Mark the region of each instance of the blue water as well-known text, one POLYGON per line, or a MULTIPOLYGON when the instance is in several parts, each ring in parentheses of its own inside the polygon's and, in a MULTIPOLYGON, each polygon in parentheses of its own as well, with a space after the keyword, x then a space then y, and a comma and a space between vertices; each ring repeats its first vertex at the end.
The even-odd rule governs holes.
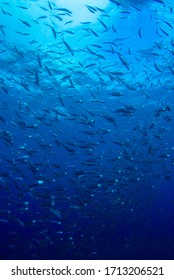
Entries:
POLYGON ((173 80, 174 70, 174 22, 173 18, 174 8, 172 1, 162 1, 122 0, 116 1, 102 0, 84 0, 75 5, 71 0, 31 1, 0 0, 1 7, 0 16, 0 229, 1 233, 0 252, 0 259, 174 259, 174 178, 173 174, 174 160, 173 80))

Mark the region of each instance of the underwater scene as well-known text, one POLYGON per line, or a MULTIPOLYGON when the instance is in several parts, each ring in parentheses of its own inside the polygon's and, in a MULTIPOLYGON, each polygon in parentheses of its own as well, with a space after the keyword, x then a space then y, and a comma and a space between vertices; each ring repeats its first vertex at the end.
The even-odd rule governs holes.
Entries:
POLYGON ((173 112, 174 104, 174 2, 170 0, 77 0, 0 0, 0 238, 0 260, 45 260, 84 260, 121 259, 125 260, 174 259, 174 118, 173 112))

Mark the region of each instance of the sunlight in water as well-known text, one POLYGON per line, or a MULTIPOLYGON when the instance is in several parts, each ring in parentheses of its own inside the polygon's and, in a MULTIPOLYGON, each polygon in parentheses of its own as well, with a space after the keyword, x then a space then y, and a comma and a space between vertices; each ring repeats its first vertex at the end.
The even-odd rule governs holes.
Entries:
MULTIPOLYGON (((94 13, 90 12, 90 6, 94 8, 97 7, 101 9, 106 9, 106 8, 110 2, 107 0, 96 0, 94 6, 94 1, 92 0, 82 0, 78 1, 66 0, 66 8, 73 12, 73 18, 74 24, 72 25, 78 25, 79 22, 87 22, 85 21, 95 22, 98 16, 98 13, 94 13), (89 5, 89 10, 88 8, 89 5)), ((56 0, 55 3, 58 8, 58 6, 61 8, 65 7, 65 1, 61 0, 62 1, 56 0)))

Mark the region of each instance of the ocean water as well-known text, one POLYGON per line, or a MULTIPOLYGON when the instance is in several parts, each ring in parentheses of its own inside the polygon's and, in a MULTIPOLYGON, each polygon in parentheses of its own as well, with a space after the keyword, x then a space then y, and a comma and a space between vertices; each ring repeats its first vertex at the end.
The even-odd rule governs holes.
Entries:
POLYGON ((174 259, 174 175, 174 122, 173 117, 174 95, 174 6, 172 0, 98 0, 64 1, 0 0, 0 192, 0 259, 70 259, 174 259))

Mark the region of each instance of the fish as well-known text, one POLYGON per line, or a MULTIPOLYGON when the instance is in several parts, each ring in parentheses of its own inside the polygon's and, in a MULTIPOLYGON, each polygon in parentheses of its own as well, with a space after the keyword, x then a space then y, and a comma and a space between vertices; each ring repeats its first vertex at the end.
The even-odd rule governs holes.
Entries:
POLYGON ((108 28, 104 22, 99 19, 98 19, 100 23, 101 23, 104 28, 108 29, 108 28))
POLYGON ((44 65, 44 66, 49 75, 52 76, 52 73, 50 68, 45 64, 44 65))
POLYGON ((88 6, 90 5, 85 5, 91 13, 95 13, 97 10, 97 8, 96 7, 88 6))
POLYGON ((32 28, 31 27, 31 25, 26 21, 19 19, 22 23, 28 27, 32 28))
POLYGON ((87 25, 91 23, 92 22, 88 21, 86 22, 79 22, 82 24, 86 24, 84 25, 88 24, 87 25))
POLYGON ((113 25, 112 26, 112 30, 115 32, 113 33, 117 33, 117 31, 113 25))
POLYGON ((48 11, 48 9, 44 7, 39 5, 40 8, 45 11, 48 11))
POLYGON ((24 6, 18 5, 17 7, 21 9, 26 10, 29 8, 24 6))
POLYGON ((57 10, 65 12, 69 14, 72 14, 72 11, 68 10, 70 9, 64 8, 55 8, 55 10, 57 10))
POLYGON ((40 16, 36 19, 38 20, 42 19, 46 19, 48 17, 44 15, 41 16, 40 16))
POLYGON ((90 49, 88 49, 90 48, 86 46, 87 50, 93 55, 98 57, 102 59, 104 59, 106 58, 102 55, 95 52, 90 49))
POLYGON ((73 21, 72 19, 71 21, 67 21, 64 25, 66 25, 74 22, 73 21))
POLYGON ((100 8, 95 6, 95 7, 98 11, 103 12, 104 12, 105 14, 106 10, 100 8))
POLYGON ((169 36, 169 35, 165 30, 160 27, 159 27, 162 32, 167 36, 169 36))
POLYGON ((165 7, 165 4, 163 0, 153 0, 153 1, 164 5, 165 7))
POLYGON ((109 71, 110 74, 118 76, 116 75, 123 75, 125 73, 118 71, 109 71))
POLYGON ((118 123, 117 125, 115 118, 113 116, 106 114, 102 114, 101 116, 111 123, 115 125, 114 126, 118 127, 118 123))
POLYGON ((115 97, 117 97, 123 96, 123 93, 119 92, 112 92, 108 94, 115 97))
POLYGON ((39 76, 39 71, 37 69, 35 72, 35 83, 38 87, 39 85, 39 81, 40 83, 39 76))
POLYGON ((162 72, 157 65, 155 61, 154 62, 155 69, 159 72, 162 72))
POLYGON ((74 53, 72 49, 68 43, 63 39, 62 40, 64 44, 71 54, 73 57, 74 55, 74 53))
POLYGON ((96 63, 91 63, 87 65, 83 68, 85 69, 91 67, 96 66, 96 63))
POLYGON ((72 154, 76 154, 76 150, 72 148, 67 145, 63 145, 64 149, 70 153, 72 154))
POLYGON ((4 117, 0 115, 0 121, 4 123, 5 123, 5 121, 4 117))
POLYGON ((173 28, 173 27, 168 21, 162 20, 162 21, 168 25, 172 30, 173 28))
POLYGON ((52 10, 53 10, 52 6, 50 2, 51 1, 48 1, 48 5, 51 11, 52 10))
POLYGON ((99 35, 93 30, 89 28, 87 29, 90 30, 93 35, 97 37, 99 37, 99 35))
POLYGON ((63 19, 58 15, 52 15, 61 21, 63 21, 63 19))
POLYGON ((4 223, 8 223, 9 221, 6 219, 0 219, 0 222, 4 223))
POLYGON ((126 69, 130 71, 130 66, 129 65, 124 59, 121 54, 117 52, 119 58, 122 63, 125 67, 126 69))
POLYGON ((141 39, 142 38, 141 27, 138 31, 138 35, 141 39))
POLYGON ((42 68, 42 64, 41 59, 39 53, 38 54, 37 58, 38 60, 38 64, 40 68, 42 68))
POLYGON ((115 0, 109 0, 109 1, 118 6, 121 6, 121 3, 119 1, 115 0))
POLYGON ((51 29, 55 39, 57 38, 57 33, 54 28, 50 25, 46 23, 44 24, 49 27, 51 28, 49 29, 51 29))

